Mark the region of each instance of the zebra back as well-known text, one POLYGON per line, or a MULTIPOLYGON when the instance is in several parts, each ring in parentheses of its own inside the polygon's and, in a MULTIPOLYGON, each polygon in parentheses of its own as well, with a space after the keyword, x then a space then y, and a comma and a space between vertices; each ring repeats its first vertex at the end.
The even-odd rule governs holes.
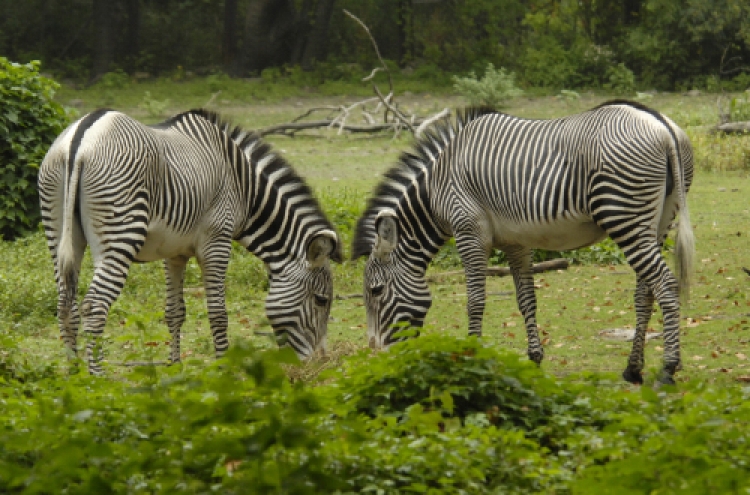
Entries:
MULTIPOLYGON (((306 182, 283 157, 274 152, 270 144, 264 141, 259 134, 228 123, 217 113, 202 108, 190 110, 174 116, 153 127, 163 129, 172 128, 196 117, 204 119, 214 125, 235 144, 246 160, 234 160, 237 166, 234 172, 239 188, 251 198, 246 205, 246 220, 236 232, 234 238, 266 263, 272 273, 281 270, 289 256, 303 258, 313 233, 325 230, 336 232, 335 228, 324 213, 317 199, 306 182), (296 252, 287 252, 290 246, 296 252)), ((335 251, 330 255, 333 261, 340 262, 344 259, 340 243, 336 243, 335 251)))

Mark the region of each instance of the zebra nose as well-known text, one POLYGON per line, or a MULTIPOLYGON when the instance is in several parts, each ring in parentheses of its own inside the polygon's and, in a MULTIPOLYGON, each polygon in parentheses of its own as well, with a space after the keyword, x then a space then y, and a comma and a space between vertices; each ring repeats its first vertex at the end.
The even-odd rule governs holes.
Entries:
POLYGON ((379 346, 377 345, 377 341, 375 337, 374 336, 369 339, 369 347, 374 350, 377 350, 379 346))

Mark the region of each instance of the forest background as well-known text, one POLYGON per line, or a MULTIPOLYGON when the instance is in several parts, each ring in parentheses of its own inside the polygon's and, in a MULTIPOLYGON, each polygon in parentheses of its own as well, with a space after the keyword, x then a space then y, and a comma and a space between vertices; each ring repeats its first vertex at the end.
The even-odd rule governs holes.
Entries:
POLYGON ((263 71, 283 75, 298 67, 315 74, 318 82, 357 77, 377 64, 376 56, 365 32, 342 13, 345 8, 367 23, 384 57, 408 73, 435 82, 451 83, 449 74, 483 71, 488 62, 516 73, 520 85, 538 88, 597 88, 615 85, 651 90, 717 89, 744 90, 750 83, 750 3, 738 0, 194 0, 0 0, 0 54, 14 61, 41 60, 43 68, 64 82, 82 85, 98 81, 104 74, 122 72, 137 78, 223 74, 238 77, 261 76, 263 71))

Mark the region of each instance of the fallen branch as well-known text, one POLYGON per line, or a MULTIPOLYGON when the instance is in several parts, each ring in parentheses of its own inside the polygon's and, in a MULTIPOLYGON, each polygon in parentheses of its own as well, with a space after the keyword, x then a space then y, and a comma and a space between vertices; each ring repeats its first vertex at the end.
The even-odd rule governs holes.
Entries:
POLYGON ((442 111, 428 118, 423 120, 421 124, 419 124, 417 128, 414 132, 416 138, 419 138, 424 131, 431 125, 437 121, 443 118, 450 116, 450 111, 448 108, 444 108, 442 111))
POLYGON ((339 124, 332 120, 317 120, 319 121, 297 122, 293 122, 272 126, 257 130, 262 137, 271 134, 292 135, 296 132, 302 130, 320 128, 331 128, 335 127, 347 131, 355 133, 369 133, 380 132, 393 129, 394 125, 389 123, 381 124, 361 125, 339 124))
POLYGON ((318 107, 308 110, 290 122, 256 130, 262 136, 277 134, 293 137, 297 132, 312 129, 335 129, 340 134, 345 131, 356 133, 377 133, 385 131, 392 132, 395 139, 403 129, 407 129, 418 138, 429 125, 442 118, 450 116, 449 110, 445 109, 435 115, 425 118, 406 113, 396 105, 392 75, 385 61, 382 57, 377 44, 368 27, 355 15, 344 9, 344 13, 360 25, 370 40, 381 66, 375 68, 362 80, 371 84, 375 96, 346 105, 318 107), (384 95, 375 83, 374 78, 378 72, 385 72, 388 78, 389 92, 384 95), (319 111, 328 111, 326 118, 308 121, 302 120, 319 111), (357 110, 362 124, 352 122, 356 115, 355 110, 357 110), (378 113, 382 113, 382 122, 373 116, 378 113), (377 102, 375 109, 368 109, 367 105, 377 102))
POLYGON ((115 362, 109 363, 115 366, 134 367, 157 366, 169 366, 171 363, 167 361, 124 361, 122 362, 115 362))
MULTIPOLYGON (((549 271, 567 269, 569 265, 569 260, 564 258, 556 259, 542 262, 532 265, 532 272, 533 274, 549 271)), ((488 267, 486 273, 487 276, 495 276, 499 277, 512 275, 509 267, 488 267)), ((465 274, 464 270, 458 270, 456 271, 451 271, 438 273, 427 277, 427 281, 434 281, 442 277, 450 276, 463 275, 465 274)))
POLYGON ((711 132, 714 133, 741 134, 750 133, 750 121, 744 121, 742 122, 731 122, 720 124, 714 127, 711 132))

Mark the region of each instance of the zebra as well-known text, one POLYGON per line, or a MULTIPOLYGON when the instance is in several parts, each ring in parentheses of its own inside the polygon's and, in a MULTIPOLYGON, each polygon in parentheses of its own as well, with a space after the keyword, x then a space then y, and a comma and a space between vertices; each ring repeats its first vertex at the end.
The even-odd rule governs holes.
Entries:
POLYGON ((529 359, 540 365, 544 355, 536 320, 536 300, 531 269, 531 249, 567 250, 588 246, 609 236, 621 249, 636 274, 635 308, 637 324, 632 349, 622 378, 633 383, 643 383, 645 333, 656 299, 664 315, 664 363, 658 382, 672 384, 680 366, 679 321, 680 300, 687 300, 694 252, 694 239, 685 197, 693 178, 692 147, 685 133, 667 117, 639 103, 615 99, 583 113, 550 120, 523 119, 484 108, 465 109, 454 121, 442 120, 390 169, 376 188, 356 226, 352 247, 352 260, 367 255, 364 276, 364 296, 367 315, 367 337, 371 348, 385 348, 404 337, 397 332, 401 326, 421 327, 432 300, 424 275, 432 258, 449 238, 453 236, 466 273, 469 334, 481 336, 485 297, 485 272, 492 247, 505 251, 515 284, 517 304, 526 322, 529 359), (679 211, 675 251, 677 277, 670 271, 661 254, 661 247, 679 211))
POLYGON ((38 183, 42 221, 53 263, 58 292, 58 318, 63 344, 76 355, 79 322, 89 337, 85 352, 90 374, 103 373, 99 344, 110 308, 120 294, 132 263, 164 260, 166 287, 165 319, 171 334, 170 363, 180 362, 180 330, 185 318, 183 287, 186 264, 194 256, 201 268, 215 353, 218 358, 228 349, 225 277, 233 240, 264 261, 270 279, 265 311, 279 343, 289 345, 304 359, 325 348, 333 285, 329 260, 343 261, 337 233, 303 179, 255 133, 227 124, 218 114, 202 109, 189 110, 149 127, 120 112, 101 108, 75 121, 56 138, 39 168, 38 183), (94 267, 93 278, 79 307, 76 302, 79 271, 87 244, 91 251, 94 267))

